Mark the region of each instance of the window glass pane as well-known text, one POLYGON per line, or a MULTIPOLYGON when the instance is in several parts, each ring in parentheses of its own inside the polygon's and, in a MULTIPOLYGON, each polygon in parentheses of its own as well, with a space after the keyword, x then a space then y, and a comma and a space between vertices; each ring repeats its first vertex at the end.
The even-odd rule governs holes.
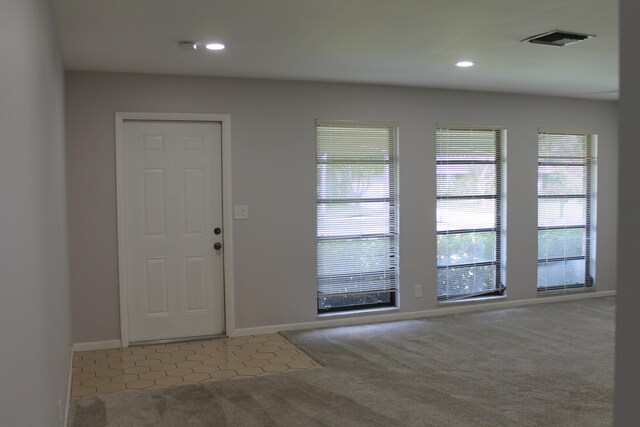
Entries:
POLYGON ((395 271, 391 270, 384 271, 386 272, 357 275, 318 277, 318 296, 336 295, 350 293, 350 294, 367 293, 378 291, 388 291, 396 289, 395 282, 396 278, 395 271))
POLYGON ((496 155, 496 130, 491 130, 451 129, 437 129, 437 162, 458 161, 462 160, 469 163, 485 161, 494 162, 496 155))
POLYGON ((384 271, 393 268, 394 240, 388 236, 380 238, 363 238, 344 240, 320 240, 317 245, 318 255, 318 276, 345 275, 355 275, 367 273, 384 271))
POLYGON ((539 157, 557 160, 555 161, 576 159, 583 162, 586 156, 587 140, 586 135, 571 135, 559 134, 541 133, 539 136, 539 157))
POLYGON ((495 265, 483 266, 460 267, 438 268, 438 295, 441 297, 454 297, 469 294, 480 293, 497 289, 496 288, 495 274, 496 270, 495 265))
POLYGON ((357 308, 356 306, 388 304, 392 302, 392 295, 389 291, 384 293, 373 293, 353 295, 320 296, 318 299, 318 307, 323 310, 342 307, 357 308))
POLYGON ((538 195, 584 195, 586 192, 586 181, 585 166, 575 166, 541 165, 538 169, 538 195))
POLYGON ((557 226, 579 226, 585 224, 586 216, 586 203, 584 198, 574 199, 564 198, 552 199, 538 199, 538 223, 539 227, 557 226))
POLYGON ((388 198, 390 193, 389 169, 389 165, 383 164, 319 164, 317 167, 317 194, 319 199, 357 199, 388 198))
POLYGON ((580 260, 575 260, 541 263, 538 264, 538 287, 570 286, 575 285, 580 285, 585 283, 585 259, 580 260))
POLYGON ((495 164, 439 164, 437 167, 437 193, 439 197, 448 196, 455 196, 496 195, 496 168, 495 164))
POLYGON ((495 228, 496 220, 496 203, 494 199, 451 200, 437 200, 437 231, 467 230, 495 228))
POLYGON ((319 203, 317 207, 317 234, 319 237, 334 236, 351 236, 377 234, 386 234, 390 233, 390 207, 388 202, 362 202, 360 203, 319 203))
POLYGON ((359 161, 391 161, 394 154, 390 152, 390 143, 392 146, 395 139, 395 132, 389 127, 347 127, 339 126, 320 126, 316 127, 317 137, 317 157, 318 163, 342 161, 348 161, 352 163, 359 161))
POLYGON ((495 245, 496 239, 496 232, 482 232, 478 233, 467 233, 438 235, 437 239, 438 257, 438 266, 445 266, 476 263, 492 261, 495 259, 496 249, 495 245))
POLYGON ((538 259, 545 259, 567 257, 585 256, 586 252, 586 243, 585 236, 586 232, 584 228, 576 229, 540 230, 538 234, 538 259))

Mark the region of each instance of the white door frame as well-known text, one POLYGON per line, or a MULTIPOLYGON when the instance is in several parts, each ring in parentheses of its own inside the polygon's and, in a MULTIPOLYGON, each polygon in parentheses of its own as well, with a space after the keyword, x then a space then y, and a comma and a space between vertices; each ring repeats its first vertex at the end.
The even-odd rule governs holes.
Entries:
POLYGON ((230 134, 231 116, 227 114, 169 113, 146 113, 116 112, 115 117, 115 133, 117 201, 118 256, 121 342, 122 347, 129 347, 128 299, 126 269, 125 211, 124 178, 124 137, 123 133, 125 121, 149 121, 208 122, 220 123, 222 131, 222 173, 223 217, 224 231, 223 235, 224 259, 224 287, 225 335, 230 336, 235 332, 234 311, 233 262, 232 206, 231 185, 231 138, 230 134))

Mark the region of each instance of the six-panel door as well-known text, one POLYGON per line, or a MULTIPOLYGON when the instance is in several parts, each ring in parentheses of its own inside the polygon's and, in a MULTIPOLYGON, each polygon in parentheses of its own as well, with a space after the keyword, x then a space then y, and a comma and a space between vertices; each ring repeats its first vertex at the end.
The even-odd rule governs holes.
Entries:
POLYGON ((224 322, 223 250, 214 250, 214 243, 222 243, 222 234, 213 234, 216 227, 223 229, 222 217, 221 170, 221 127, 218 123, 125 121, 124 126, 124 170, 126 261, 125 271, 127 287, 129 334, 130 342, 136 342, 224 334, 224 322))

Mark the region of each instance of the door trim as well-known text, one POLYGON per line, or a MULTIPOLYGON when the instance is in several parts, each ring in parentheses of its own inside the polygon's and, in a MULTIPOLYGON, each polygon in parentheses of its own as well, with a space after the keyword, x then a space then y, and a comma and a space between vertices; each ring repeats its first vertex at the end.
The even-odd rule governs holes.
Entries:
POLYGON ((233 271, 233 230, 231 170, 231 116, 227 114, 173 113, 153 113, 115 112, 115 144, 116 166, 117 212, 119 290, 121 343, 122 347, 128 347, 129 343, 128 300, 128 293, 125 263, 126 258, 124 174, 124 123, 128 121, 146 121, 201 122, 220 123, 222 132, 222 174, 223 216, 224 232, 223 236, 224 254, 224 292, 225 332, 226 336, 232 336, 235 331, 233 271))

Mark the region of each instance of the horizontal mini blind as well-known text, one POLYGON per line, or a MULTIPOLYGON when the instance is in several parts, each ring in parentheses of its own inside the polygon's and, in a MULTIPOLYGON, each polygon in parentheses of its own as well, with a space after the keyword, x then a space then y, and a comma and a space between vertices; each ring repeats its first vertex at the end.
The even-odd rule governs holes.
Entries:
POLYGON ((592 199, 593 193, 595 135, 588 133, 568 133, 541 131, 539 137, 538 180, 538 269, 537 286, 540 291, 583 287, 593 285, 593 280, 589 273, 592 248, 591 226, 593 217, 592 199))
POLYGON ((462 299, 501 293, 503 289, 500 278, 501 241, 500 236, 501 225, 502 149, 505 136, 505 130, 492 128, 484 129, 439 127, 436 134, 437 154, 437 291, 439 300, 462 299))
POLYGON ((397 172, 396 167, 397 127, 393 124, 372 124, 317 121, 316 126, 317 154, 317 289, 319 297, 387 292, 395 292, 397 288, 398 243, 397 236, 397 172))

